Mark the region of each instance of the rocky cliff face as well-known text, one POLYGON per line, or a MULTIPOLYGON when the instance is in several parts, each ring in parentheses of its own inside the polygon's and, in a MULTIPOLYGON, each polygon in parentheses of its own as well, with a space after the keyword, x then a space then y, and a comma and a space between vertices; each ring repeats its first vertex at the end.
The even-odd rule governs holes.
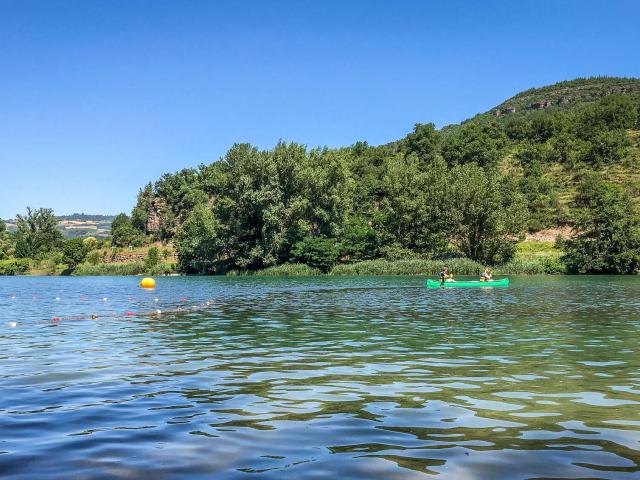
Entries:
POLYGON ((146 229, 148 233, 156 235, 160 231, 161 221, 161 213, 165 206, 164 202, 160 199, 156 198, 151 203, 147 216, 146 229))

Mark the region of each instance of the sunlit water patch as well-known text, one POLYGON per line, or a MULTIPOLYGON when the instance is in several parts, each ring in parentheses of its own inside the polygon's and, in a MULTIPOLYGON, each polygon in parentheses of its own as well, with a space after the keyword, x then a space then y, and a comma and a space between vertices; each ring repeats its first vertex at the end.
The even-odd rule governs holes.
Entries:
POLYGON ((640 479, 640 282, 636 278, 580 277, 515 278, 506 289, 425 290, 422 278, 339 278, 271 279, 249 278, 159 278, 156 290, 139 290, 135 277, 67 278, 0 278, 0 477, 13 479, 90 478, 399 478, 503 479, 526 478, 640 479))

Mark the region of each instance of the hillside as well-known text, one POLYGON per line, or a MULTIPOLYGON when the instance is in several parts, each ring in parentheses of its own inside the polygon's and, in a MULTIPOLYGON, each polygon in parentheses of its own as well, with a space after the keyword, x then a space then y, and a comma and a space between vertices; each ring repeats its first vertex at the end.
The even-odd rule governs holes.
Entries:
POLYGON ((593 78, 583 78, 560 82, 539 88, 532 88, 519 93, 479 116, 484 117, 508 117, 514 114, 527 114, 544 110, 572 110, 593 102, 603 97, 614 94, 618 94, 640 99, 640 78, 599 77, 593 78))
MULTIPOLYGON (((109 237, 111 230, 111 223, 115 217, 106 215, 92 215, 81 213, 76 213, 69 215, 56 216, 58 222, 57 227, 62 233, 65 238, 79 238, 94 237, 98 239, 103 239, 109 237)), ((9 232, 13 232, 17 231, 17 225, 15 219, 4 220, 4 221, 9 232)))

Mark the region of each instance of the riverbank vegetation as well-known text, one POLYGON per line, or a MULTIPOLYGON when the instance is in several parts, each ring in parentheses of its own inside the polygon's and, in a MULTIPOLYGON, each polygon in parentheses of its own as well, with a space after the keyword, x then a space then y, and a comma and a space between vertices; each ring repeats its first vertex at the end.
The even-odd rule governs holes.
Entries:
MULTIPOLYGON (((491 111, 459 124, 437 130, 433 124, 419 124, 403 139, 376 147, 360 141, 343 148, 313 148, 281 141, 271 149, 260 149, 249 144, 236 144, 217 162, 168 174, 142 188, 130 215, 119 214, 112 223, 110 247, 128 249, 159 243, 172 246, 178 254, 176 271, 194 274, 398 274, 434 274, 445 262, 460 274, 476 274, 486 265, 501 273, 636 273, 640 264, 639 216, 636 208, 640 194, 640 79, 579 79, 521 93, 491 111), (571 227, 570 236, 542 246, 522 242, 529 232, 571 227)), ((29 257, 40 263, 46 259, 76 274, 111 272, 147 273, 172 268, 166 260, 123 267, 103 266, 96 249, 80 243, 71 244, 55 235, 42 209, 26 213, 15 234, 0 233, 0 259, 29 257)))

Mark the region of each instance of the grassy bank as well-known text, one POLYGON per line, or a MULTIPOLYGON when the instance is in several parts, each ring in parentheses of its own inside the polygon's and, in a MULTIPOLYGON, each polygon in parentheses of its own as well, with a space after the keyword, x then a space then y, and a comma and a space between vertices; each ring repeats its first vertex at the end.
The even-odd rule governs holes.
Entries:
POLYGON ((73 271, 72 275, 81 276, 111 276, 134 275, 161 275, 175 273, 175 264, 162 262, 154 266, 147 266, 144 261, 138 262, 106 263, 93 265, 85 263, 80 265, 73 271))
MULTIPOLYGON (((337 276, 380 275, 411 275, 434 276, 438 274, 445 263, 454 275, 465 276, 477 276, 484 269, 483 265, 468 259, 454 259, 445 261, 420 259, 392 260, 377 259, 349 264, 336 265, 328 274, 337 276)), ((559 261, 557 256, 540 256, 528 258, 516 258, 507 264, 494 267, 493 272, 498 275, 555 274, 565 273, 565 268, 559 261)), ((286 264, 255 271, 231 271, 226 275, 283 276, 300 276, 321 275, 321 272, 306 265, 296 264, 286 264)))
POLYGON ((232 270, 227 273, 227 276, 253 276, 251 275, 260 276, 311 276, 322 275, 322 272, 305 264, 284 264, 260 270, 232 270))

